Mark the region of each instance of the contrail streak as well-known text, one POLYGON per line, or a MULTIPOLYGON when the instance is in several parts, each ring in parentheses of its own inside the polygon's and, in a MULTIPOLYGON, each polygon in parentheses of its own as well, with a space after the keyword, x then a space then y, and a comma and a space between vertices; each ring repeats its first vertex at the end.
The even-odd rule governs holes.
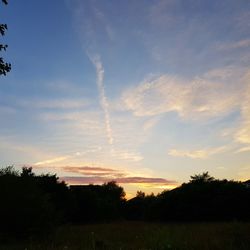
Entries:
POLYGON ((105 93, 104 78, 104 69, 99 55, 92 55, 88 54, 88 56, 95 67, 96 71, 97 79, 96 83, 97 83, 98 90, 99 94, 99 98, 100 104, 103 110, 105 118, 105 122, 106 132, 109 144, 112 145, 114 140, 113 138, 112 131, 110 123, 110 118, 108 101, 105 93))

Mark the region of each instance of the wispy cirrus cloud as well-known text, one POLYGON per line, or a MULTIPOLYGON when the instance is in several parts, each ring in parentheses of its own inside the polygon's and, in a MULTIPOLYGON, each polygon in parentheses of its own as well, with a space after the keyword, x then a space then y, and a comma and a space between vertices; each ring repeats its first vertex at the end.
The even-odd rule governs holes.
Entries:
POLYGON ((115 26, 112 22, 109 21, 110 16, 106 14, 106 9, 102 8, 102 6, 92 1, 87 1, 84 3, 78 0, 74 5, 70 5, 76 24, 75 26, 82 42, 83 49, 94 67, 96 71, 96 84, 98 89, 99 101, 104 117, 104 133, 108 141, 107 145, 101 145, 105 148, 110 148, 106 153, 110 159, 132 162, 139 162, 144 158, 138 150, 138 139, 133 136, 136 130, 134 127, 132 134, 129 130, 132 126, 129 119, 122 123, 117 122, 119 119, 117 114, 113 114, 109 104, 111 100, 108 97, 105 90, 104 69, 102 58, 105 53, 102 49, 103 43, 107 43, 114 42, 116 37, 115 26))
POLYGON ((122 100, 125 108, 132 111, 135 116, 153 116, 170 112, 176 112, 181 118, 193 120, 206 119, 226 115, 239 107, 244 89, 244 85, 235 85, 233 84, 235 80, 241 81, 240 71, 226 68, 226 69, 207 72, 203 76, 188 80, 177 76, 163 75, 151 80, 143 82, 137 86, 126 91, 122 96, 122 100))
MULTIPOLYGON (((231 141, 226 143, 226 146, 213 148, 208 146, 197 150, 189 150, 171 149, 167 154, 177 157, 185 157, 195 159, 207 159, 214 155, 223 153, 230 149, 235 149, 238 153, 247 151, 249 147, 243 147, 236 143, 245 144, 250 143, 250 118, 249 73, 246 68, 242 67, 227 66, 222 68, 216 68, 209 71, 198 77, 191 79, 186 79, 176 76, 163 75, 151 80, 147 80, 136 86, 125 91, 122 96, 123 108, 131 111, 135 117, 149 117, 153 119, 168 113, 173 112, 177 113, 180 119, 196 122, 202 121, 203 123, 214 118, 224 118, 234 112, 238 113, 240 117, 236 127, 230 127, 230 133, 226 136, 231 136, 231 141)), ((149 120, 149 127, 154 126, 155 122, 149 120)), ((144 127, 148 128, 146 122, 144 127)))
POLYGON ((249 152, 250 152, 250 146, 245 146, 247 147, 242 147, 235 151, 235 153, 249 152))
POLYGON ((245 76, 244 81, 245 79, 246 84, 248 84, 246 89, 245 89, 243 97, 241 101, 241 111, 242 121, 240 126, 235 134, 235 140, 241 143, 246 144, 250 144, 250 71, 248 71, 248 72, 245 76))
POLYGON ((143 125, 143 131, 147 132, 148 131, 156 125, 160 121, 160 117, 154 117, 152 118, 147 120, 143 125))
POLYGON ((134 162, 138 162, 142 160, 143 160, 144 157, 138 152, 124 150, 120 150, 114 149, 116 150, 112 150, 111 153, 113 157, 123 160, 134 161, 134 162))
POLYGON ((250 45, 250 39, 241 39, 243 40, 239 40, 234 42, 228 43, 224 43, 217 46, 217 49, 222 50, 228 50, 237 49, 248 48, 250 45))
POLYGON ((197 150, 181 150, 173 149, 169 150, 168 154, 171 156, 178 157, 184 157, 194 159, 206 159, 213 155, 225 152, 228 150, 228 147, 224 146, 220 147, 212 148, 197 150))
POLYGON ((99 7, 95 3, 91 1, 87 1, 84 3, 80 1, 76 1, 76 3, 72 5, 72 4, 69 5, 73 13, 75 19, 77 31, 82 42, 83 49, 91 62, 95 68, 96 72, 96 82, 98 90, 99 98, 99 102, 104 114, 105 126, 107 139, 109 144, 113 146, 114 141, 112 129, 111 127, 110 116, 108 99, 105 92, 104 77, 104 69, 100 54, 96 52, 100 50, 98 50, 98 42, 104 42, 103 41, 104 37, 110 41, 114 39, 114 32, 109 22, 107 17, 99 7), (99 36, 100 30, 101 28, 101 33, 105 33, 105 36, 102 34, 101 40, 99 41, 99 36))
POLYGON ((40 166, 45 165, 52 164, 63 161, 71 157, 69 156, 60 156, 62 157, 57 157, 41 161, 34 163, 34 166, 40 166))
POLYGON ((17 151, 18 152, 23 152, 29 154, 27 153, 34 155, 42 157, 44 157, 48 155, 45 153, 40 149, 34 147, 34 146, 17 141, 12 138, 1 136, 0 137, 1 142, 0 147, 2 150, 5 149, 10 150, 13 152, 17 151))
POLYGON ((115 35, 114 29, 111 26, 108 20, 107 21, 107 16, 105 16, 103 12, 99 9, 98 10, 97 6, 92 6, 93 12, 96 19, 101 23, 103 28, 105 31, 107 35, 111 42, 112 40, 113 42, 115 35))
POLYGON ((112 145, 113 145, 114 138, 113 137, 113 133, 111 128, 110 119, 109 106, 106 94, 105 95, 104 76, 104 69, 99 55, 92 55, 88 54, 89 57, 91 61, 95 67, 97 76, 97 81, 96 81, 99 93, 100 103, 101 106, 103 110, 105 118, 106 131, 109 144, 112 145))
POLYGON ((69 1, 68 5, 72 12, 75 20, 75 24, 78 31, 82 39, 84 46, 91 48, 96 47, 105 40, 112 42, 115 38, 115 31, 109 19, 109 15, 93 1, 85 1, 83 2, 78 0, 73 3, 69 1))

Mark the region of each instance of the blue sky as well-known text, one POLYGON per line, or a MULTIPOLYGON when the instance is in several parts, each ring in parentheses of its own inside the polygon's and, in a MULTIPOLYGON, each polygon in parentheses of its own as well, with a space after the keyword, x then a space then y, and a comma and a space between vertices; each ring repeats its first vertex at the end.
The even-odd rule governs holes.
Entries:
POLYGON ((129 196, 139 189, 149 192, 158 192, 165 188, 170 188, 188 180, 190 175, 208 170, 214 177, 241 180, 250 178, 250 10, 250 2, 246 0, 230 1, 173 0, 141 1, 84 1, 76 0, 32 1, 22 3, 18 1, 11 1, 8 6, 1 6, 0 12, 1 22, 7 22, 9 29, 3 40, 10 45, 4 58, 12 63, 12 71, 6 76, 0 78, 0 152, 1 166, 14 164, 18 169, 25 165, 33 166, 36 172, 55 172, 70 183, 100 183, 114 178, 125 188, 129 196))

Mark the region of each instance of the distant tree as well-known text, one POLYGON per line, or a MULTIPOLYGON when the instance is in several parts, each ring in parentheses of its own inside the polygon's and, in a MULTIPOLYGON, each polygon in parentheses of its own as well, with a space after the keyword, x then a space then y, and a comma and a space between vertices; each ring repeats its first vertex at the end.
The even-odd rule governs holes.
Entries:
POLYGON ((36 175, 32 172, 32 168, 24 167, 21 172, 15 170, 12 166, 4 168, 0 169, 0 213, 1 217, 0 228, 0 240, 2 236, 4 237, 28 237, 32 235, 40 235, 47 234, 53 230, 55 226, 64 221, 65 215, 67 215, 67 210, 70 205, 69 195, 69 191, 65 183, 59 182, 57 177, 54 175, 36 175))
POLYGON ((208 172, 204 172, 204 173, 196 175, 189 177, 191 178, 190 182, 193 183, 197 183, 210 182, 215 180, 215 178, 211 176, 210 176, 208 172))
POLYGON ((153 220, 156 216, 154 208, 156 204, 157 200, 157 197, 152 193, 148 195, 141 191, 137 191, 137 193, 135 197, 131 199, 126 202, 124 210, 125 218, 131 220, 153 220))
POLYGON ((101 202, 102 206, 102 213, 104 214, 101 216, 107 220, 117 219, 117 218, 121 217, 121 213, 122 207, 126 200, 125 201, 125 196, 126 194, 123 188, 124 187, 119 186, 115 181, 109 181, 111 182, 104 183, 101 187, 101 192, 102 198, 101 202))
MULTIPOLYGON (((0 75, 6 75, 11 69, 11 65, 10 63, 6 63, 2 57, 0 57, 0 75)), ((7 24, 0 24, 0 32, 1 36, 4 36, 7 29, 8 29, 7 24)), ((6 51, 6 50, 8 46, 9 45, 4 44, 0 44, 0 51, 6 51)), ((2 1, 6 6, 8 3, 8 1, 6 0, 2 0, 2 1)))
POLYGON ((250 204, 250 191, 245 184, 237 181, 219 180, 212 177, 207 172, 192 176, 191 179, 188 183, 184 183, 180 186, 170 191, 165 191, 158 195, 157 202, 154 213, 159 220, 168 221, 217 221, 240 220, 250 220, 250 214, 249 210, 250 204))
POLYGON ((19 172, 14 169, 14 166, 10 165, 12 166, 8 166, 4 168, 1 168, 0 171, 0 177, 5 176, 13 176, 15 177, 19 175, 19 172))
POLYGON ((105 193, 113 200, 120 201, 125 199, 125 196, 126 194, 123 188, 124 187, 119 186, 115 181, 112 181, 102 184, 104 193, 105 193))
POLYGON ((145 196, 145 192, 139 191, 137 191, 136 196, 138 198, 143 198, 144 200, 145 196))
POLYGON ((73 208, 74 210, 72 218, 74 223, 98 222, 103 221, 109 221, 119 219, 122 217, 122 209, 126 201, 124 189, 120 186, 114 181, 110 181, 101 185, 76 185, 70 186, 70 191, 73 197, 74 201, 73 208))
POLYGON ((21 177, 33 177, 35 175, 32 171, 32 167, 23 167, 22 170, 21 177))

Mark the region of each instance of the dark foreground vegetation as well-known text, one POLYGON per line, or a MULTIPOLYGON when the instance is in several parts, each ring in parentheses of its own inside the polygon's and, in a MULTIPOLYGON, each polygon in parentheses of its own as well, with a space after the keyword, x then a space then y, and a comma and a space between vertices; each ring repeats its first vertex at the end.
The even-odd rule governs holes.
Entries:
POLYGON ((224 180, 217 180, 205 173, 191 177, 190 181, 170 191, 164 191, 157 195, 146 195, 142 192, 138 192, 135 198, 126 201, 124 189, 114 182, 104 183, 103 185, 69 186, 59 180, 57 176, 48 174, 42 175, 35 175, 30 168, 23 168, 21 172, 16 171, 12 166, 0 170, 0 199, 1 203, 0 210, 1 217, 0 226, 0 249, 21 249, 22 244, 30 249, 250 249, 250 191, 249 182, 240 182, 224 180), (14 248, 17 241, 19 248, 14 248), (39 247, 39 241, 44 243, 39 247))
POLYGON ((218 223, 166 223, 132 222, 113 222, 108 224, 93 224, 77 226, 64 226, 57 229, 52 236, 43 240, 37 241, 30 239, 25 242, 20 242, 13 241, 9 244, 2 245, 1 250, 91 250, 179 250, 250 250, 250 223, 229 222, 225 223, 222 222, 218 223))

